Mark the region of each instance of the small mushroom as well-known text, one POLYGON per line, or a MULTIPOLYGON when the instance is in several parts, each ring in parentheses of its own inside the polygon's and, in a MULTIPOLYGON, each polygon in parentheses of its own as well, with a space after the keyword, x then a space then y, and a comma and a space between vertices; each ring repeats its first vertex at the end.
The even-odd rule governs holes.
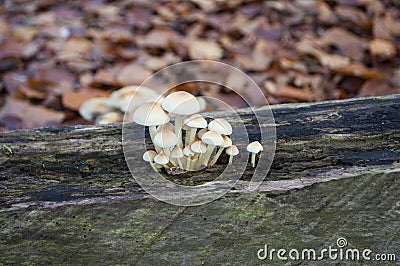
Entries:
POLYGON ((198 114, 193 114, 193 115, 186 117, 183 121, 186 126, 189 127, 189 132, 188 143, 184 143, 187 145, 191 145, 194 141, 196 134, 198 128, 202 129, 207 127, 207 122, 202 115, 198 114))
POLYGON ((218 160, 224 149, 229 147, 232 146, 232 142, 230 138, 227 136, 222 136, 222 137, 224 141, 220 146, 219 144, 219 148, 216 154, 213 159, 210 163, 209 166, 213 166, 218 160))
POLYGON ((206 145, 207 143, 207 149, 206 153, 202 154, 199 159, 199 165, 202 165, 207 166, 209 160, 213 152, 215 147, 223 144, 224 141, 221 135, 216 131, 211 130, 203 134, 201 139, 206 145))
POLYGON ((189 145, 187 146, 183 149, 183 153, 187 158, 186 163, 185 170, 188 170, 189 172, 191 161, 191 157, 195 155, 196 154, 192 151, 190 146, 189 145))
POLYGON ((239 151, 236 145, 233 145, 229 147, 226 150, 226 152, 229 156, 229 160, 228 165, 231 165, 233 161, 233 156, 235 156, 239 154, 239 151))
POLYGON ((263 146, 257 141, 256 141, 249 143, 247 147, 247 151, 251 153, 251 166, 254 167, 255 167, 255 160, 256 154, 257 154, 262 151, 263 151, 263 146))
POLYGON ((200 138, 200 140, 203 135, 205 133, 209 131, 207 128, 204 128, 200 130, 197 134, 198 138, 200 138))
POLYGON ((182 169, 184 169, 181 159, 182 158, 184 157, 183 150, 179 147, 175 147, 171 152, 170 154, 171 158, 176 159, 177 162, 179 167, 182 169))
POLYGON ((206 110, 207 108, 207 102, 205 98, 200 96, 196 97, 196 98, 198 101, 200 105, 200 109, 199 112, 202 112, 206 110))
POLYGON ((175 132, 175 129, 173 124, 169 122, 163 125, 158 126, 157 128, 157 132, 159 132, 163 130, 169 130, 173 132, 175 132))
POLYGON ((148 102, 156 101, 160 96, 158 93, 151 89, 143 86, 127 86, 115 91, 114 91, 106 101, 107 106, 117 108, 124 112, 128 111, 128 112, 132 111, 136 109, 141 105, 148 102))
MULTIPOLYGON (((141 125, 148 126, 152 142, 154 143, 154 137, 157 133, 156 126, 163 125, 170 121, 170 117, 161 106, 159 103, 151 102, 143 105, 138 108, 133 115, 133 119, 136 123, 141 125)), ((159 152, 160 148, 159 150, 156 146, 156 151, 159 152)))
POLYGON ((157 154, 156 152, 152 150, 150 150, 146 151, 143 155, 143 160, 150 163, 150 164, 153 169, 153 170, 157 172, 158 170, 155 166, 153 162, 154 162, 154 159, 157 154))
POLYGON ((105 97, 95 97, 86 101, 80 106, 79 111, 80 114, 85 120, 90 121, 94 120, 99 115, 114 111, 115 110, 111 107, 107 106, 106 103, 107 98, 105 97))
POLYGON ((222 118, 218 118, 213 120, 209 123, 208 128, 210 130, 216 131, 222 135, 231 135, 232 133, 232 127, 229 122, 222 118))
POLYGON ((154 145, 155 145, 162 148, 165 155, 169 157, 170 157, 170 149, 176 145, 178 141, 177 137, 174 132, 173 132, 169 130, 162 130, 162 131, 156 134, 154 138, 154 145))
POLYGON ((195 154, 193 159, 195 165, 194 165, 192 164, 190 168, 189 167, 189 171, 191 171, 195 168, 194 167, 196 164, 196 162, 201 154, 204 154, 207 150, 207 148, 205 144, 201 141, 197 141, 193 143, 190 146, 191 149, 195 154))
POLYGON ((96 124, 109 124, 119 122, 123 121, 122 120, 122 116, 120 112, 118 112, 112 111, 114 112, 109 112, 101 115, 96 118, 96 124))
POLYGON ((183 91, 179 91, 169 94, 162 102, 162 107, 167 111, 171 113, 176 114, 175 119, 175 134, 177 134, 179 147, 183 148, 183 142, 181 136, 182 136, 183 116, 194 114, 200 110, 200 105, 196 98, 191 94, 187 92, 183 91))
POLYGON ((162 165, 165 169, 169 169, 168 165, 169 161, 168 155, 167 157, 165 154, 161 153, 157 155, 154 158, 154 162, 157 164, 162 165))

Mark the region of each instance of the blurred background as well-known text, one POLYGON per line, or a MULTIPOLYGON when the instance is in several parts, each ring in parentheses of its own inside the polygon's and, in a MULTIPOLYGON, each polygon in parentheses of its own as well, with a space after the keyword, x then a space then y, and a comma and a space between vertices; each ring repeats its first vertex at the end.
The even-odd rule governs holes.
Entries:
MULTIPOLYGON (((99 0, 73 1, 38 0, 7 0, 0 3, 0 131, 34 127, 96 123, 96 116, 103 114, 97 112, 85 120, 79 112, 83 103, 91 99, 101 97, 103 106, 111 93, 129 85, 139 85, 154 72, 174 63, 195 59, 207 59, 225 62, 243 70, 259 85, 270 104, 294 102, 308 102, 400 93, 400 63, 398 51, 400 47, 400 2, 395 0, 298 0, 276 1, 234 0, 182 0, 158 1, 136 0, 105 1, 99 0)), ((179 88, 200 96, 216 97, 237 108, 246 106, 242 99, 228 89, 218 86, 190 83, 179 88)), ((244 91, 251 105, 264 105, 255 92, 244 91)), ((225 72, 227 82, 240 87, 242 80, 225 72)), ((113 119, 100 121, 120 121, 122 111, 112 107, 113 119)))

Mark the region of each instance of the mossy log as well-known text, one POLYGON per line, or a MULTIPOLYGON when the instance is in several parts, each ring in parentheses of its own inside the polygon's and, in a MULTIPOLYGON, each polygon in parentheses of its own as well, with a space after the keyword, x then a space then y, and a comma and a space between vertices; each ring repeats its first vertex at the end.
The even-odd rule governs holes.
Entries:
MULTIPOLYGON (((272 265, 293 264, 327 265, 332 264, 354 264, 354 261, 323 260, 318 262, 302 261, 259 261, 256 252, 266 244, 272 248, 298 249, 311 248, 318 250, 336 245, 336 238, 345 237, 350 248, 370 249, 375 253, 395 253, 399 262, 400 256, 400 95, 389 96, 317 103, 287 104, 271 107, 275 118, 277 137, 275 158, 269 174, 259 188, 253 192, 247 191, 247 185, 252 175, 252 168, 247 168, 238 184, 223 197, 210 203, 195 207, 174 206, 158 201, 151 197, 135 182, 126 164, 122 149, 121 134, 122 125, 58 127, 0 133, 1 154, 0 159, 0 265, 189 265, 258 265, 267 263, 272 265)), ((224 167, 224 157, 216 167, 190 175, 173 176, 174 181, 191 184, 212 180, 213 176, 224 167)), ((256 138, 256 126, 250 110, 238 110, 250 136, 256 138)), ((229 112, 217 113, 235 125, 229 112)), ((265 107, 255 109, 256 115, 263 115, 265 107)), ((373 261, 358 261, 358 265, 371 265, 373 261)), ((385 262, 392 266, 396 262, 385 262)))

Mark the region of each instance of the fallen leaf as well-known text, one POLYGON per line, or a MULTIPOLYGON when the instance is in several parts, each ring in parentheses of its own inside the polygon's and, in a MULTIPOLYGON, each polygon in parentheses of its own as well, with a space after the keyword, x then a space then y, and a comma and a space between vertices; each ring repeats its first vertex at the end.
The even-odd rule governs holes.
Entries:
POLYGON ((273 42, 270 42, 260 39, 256 43, 253 52, 249 55, 236 55, 237 60, 244 68, 248 70, 259 71, 266 70, 270 66, 272 62, 275 57, 277 48, 277 44, 273 42))
POLYGON ((120 84, 124 86, 135 85, 139 85, 152 75, 152 72, 139 65, 135 63, 133 63, 127 65, 121 69, 121 71, 117 74, 116 79, 120 84))
POLYGON ((389 59, 395 56, 397 52, 396 50, 396 46, 390 41, 381 39, 374 39, 372 40, 371 40, 369 45, 371 53, 379 58, 384 59, 389 59))
POLYGON ((15 99, 8 97, 4 105, 0 111, 0 123, 7 124, 7 120, 11 118, 15 120, 19 121, 14 129, 25 128, 31 128, 47 126, 55 126, 60 124, 64 118, 64 113, 52 110, 41 106, 33 105, 28 102, 15 99))
POLYGON ((91 42, 83 38, 73 37, 69 39, 68 39, 65 44, 58 56, 58 59, 62 61, 67 61, 77 59, 86 58, 90 51, 91 47, 91 42))
POLYGON ((18 88, 21 93, 27 97, 31 99, 44 99, 46 96, 46 92, 31 88, 27 86, 21 84, 18 88))
POLYGON ((397 87, 397 89, 392 87, 388 85, 388 80, 382 79, 372 79, 365 81, 365 82, 362 86, 360 92, 360 96, 381 96, 399 93, 400 91, 397 87))
POLYGON ((62 102, 63 106, 70 109, 75 111, 79 110, 79 109, 83 102, 95 97, 108 97, 110 94, 110 92, 102 90, 89 87, 85 87, 81 89, 76 91, 69 91, 65 92, 62 96, 62 102))
POLYGON ((301 101, 312 101, 314 96, 312 92, 309 90, 297 88, 289 85, 281 84, 276 84, 271 81, 267 81, 264 83, 264 87, 268 93, 269 93, 276 97, 280 97, 298 100, 301 101))
POLYGON ((333 72, 349 76, 359 77, 361 78, 368 79, 385 78, 387 74, 378 71, 376 70, 366 68, 365 66, 360 63, 353 63, 349 65, 341 68, 337 68, 333 69, 333 72))
POLYGON ((339 5, 335 10, 335 12, 340 19, 345 21, 349 21, 353 24, 358 26, 359 27, 364 30, 368 30, 371 26, 371 22, 369 17, 360 9, 356 7, 349 6, 343 5, 339 5))
POLYGON ((191 59, 195 60, 200 59, 215 60, 219 60, 221 59, 223 55, 223 51, 219 44, 216 42, 212 40, 198 39, 193 39, 188 41, 188 52, 191 59))
POLYGON ((30 42, 38 34, 38 30, 36 28, 28 26, 14 26, 11 31, 15 40, 19 41, 20 42, 30 42))

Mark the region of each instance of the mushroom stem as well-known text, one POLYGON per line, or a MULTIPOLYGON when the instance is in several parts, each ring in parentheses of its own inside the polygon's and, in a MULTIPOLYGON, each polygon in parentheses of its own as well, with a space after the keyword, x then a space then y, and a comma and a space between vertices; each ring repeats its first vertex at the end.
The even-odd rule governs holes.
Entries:
POLYGON ((151 162, 149 162, 154 171, 158 172, 158 170, 153 162, 149 161, 151 162))
POLYGON ((186 169, 184 170, 190 171, 191 164, 191 160, 190 156, 188 156, 186 162, 186 169))
POLYGON ((176 165, 172 158, 171 157, 171 152, 169 148, 164 148, 162 149, 165 155, 169 158, 170 162, 173 166, 177 166, 176 165))
POLYGON ((175 133, 178 138, 178 146, 181 148, 183 148, 182 134, 183 116, 178 114, 176 114, 175 119, 175 133))
POLYGON ((216 154, 213 159, 210 163, 209 166, 213 166, 218 160, 220 156, 225 148, 223 147, 219 147, 219 148, 216 154))
POLYGON ((177 161, 180 169, 184 169, 182 162, 180 158, 176 158, 177 161))
POLYGON ((251 153, 251 165, 254 169, 255 166, 255 163, 256 153, 251 153))
POLYGON ((205 153, 200 156, 199 161, 200 166, 202 165, 207 166, 208 164, 208 162, 214 150, 215 147, 216 146, 208 144, 210 145, 207 145, 207 149, 205 153))
POLYGON ((154 146, 157 153, 159 153, 161 150, 161 148, 154 144, 154 138, 157 133, 157 131, 156 126, 149 126, 149 131, 151 139, 152 142, 154 146))
POLYGON ((191 162, 193 163, 191 163, 189 171, 193 171, 197 166, 197 162, 198 162, 201 155, 201 153, 195 153, 195 154, 192 159, 191 162))
POLYGON ((185 145, 191 145, 193 143, 196 136, 197 130, 197 128, 191 128, 189 132, 186 133, 189 133, 189 139, 187 144, 185 145))
POLYGON ((233 161, 233 155, 231 155, 230 154, 229 159, 228 165, 231 165, 233 161))

